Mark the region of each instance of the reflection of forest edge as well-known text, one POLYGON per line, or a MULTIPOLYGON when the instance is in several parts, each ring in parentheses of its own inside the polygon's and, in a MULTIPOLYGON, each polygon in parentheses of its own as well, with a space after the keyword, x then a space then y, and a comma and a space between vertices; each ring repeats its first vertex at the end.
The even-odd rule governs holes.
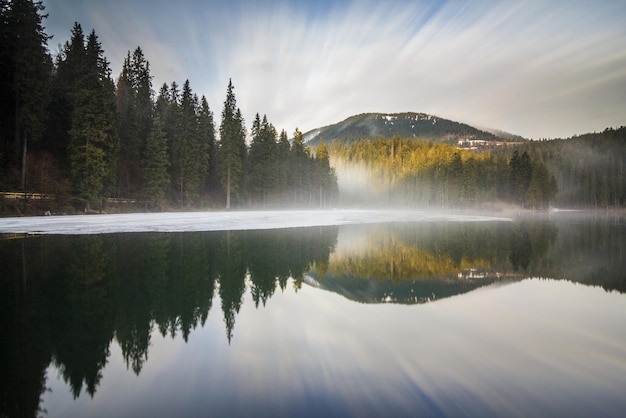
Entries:
POLYGON ((402 224, 380 227, 370 227, 366 240, 367 244, 362 250, 339 254, 332 254, 328 265, 309 274, 317 286, 343 295, 349 299, 367 303, 393 302, 410 304, 426 302, 464 293, 498 281, 518 280, 528 277, 545 277, 568 280, 602 287, 606 290, 626 291, 626 281, 622 276, 624 264, 623 251, 626 238, 623 225, 616 225, 615 219, 595 218, 577 219, 575 226, 565 223, 558 225, 553 222, 529 218, 514 222, 474 223, 468 222, 425 223, 408 226, 402 224))
POLYGON ((147 358, 152 332, 187 338, 195 327, 204 325, 214 301, 219 295, 228 341, 232 338, 237 314, 247 290, 257 307, 266 304, 276 290, 292 285, 299 290, 303 281, 312 278, 323 288, 361 302, 419 303, 463 293, 494 282, 533 276, 563 278, 625 293, 626 285, 621 275, 624 269, 625 228, 598 219, 579 223, 572 228, 550 222, 526 221, 507 223, 431 223, 391 226, 387 229, 373 229, 363 251, 334 253, 339 227, 298 228, 286 230, 161 234, 157 233, 72 236, 50 236, 0 241, 1 354, 0 416, 36 416, 46 379, 45 372, 51 360, 77 397, 84 388, 91 396, 95 394, 114 339, 119 344, 127 365, 139 374, 147 358))

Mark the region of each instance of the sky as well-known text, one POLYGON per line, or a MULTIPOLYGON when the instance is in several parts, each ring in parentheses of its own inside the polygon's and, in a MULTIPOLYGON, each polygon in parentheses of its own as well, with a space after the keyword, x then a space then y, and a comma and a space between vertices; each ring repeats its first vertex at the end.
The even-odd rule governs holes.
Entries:
POLYGON ((229 78, 235 87, 235 97, 249 128, 256 112, 291 135, 296 127, 304 132, 341 121, 350 116, 367 112, 422 112, 484 128, 499 129, 533 139, 560 138, 626 125, 626 0, 446 1, 399 0, 361 1, 286 1, 116 0, 43 0, 48 16, 44 21, 46 32, 54 37, 47 43, 53 56, 68 39, 74 22, 80 23, 85 33, 95 29, 116 79, 127 53, 140 46, 149 62, 155 93, 165 83, 189 81, 194 93, 205 96, 219 124, 229 78))

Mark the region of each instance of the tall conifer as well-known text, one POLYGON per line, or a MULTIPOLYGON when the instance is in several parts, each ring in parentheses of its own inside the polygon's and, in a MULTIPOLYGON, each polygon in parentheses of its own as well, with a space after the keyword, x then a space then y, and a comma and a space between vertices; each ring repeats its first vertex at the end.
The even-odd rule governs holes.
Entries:
POLYGON ((227 91, 227 95, 222 113, 222 118, 220 126, 220 136, 219 147, 217 155, 217 163, 218 173, 222 187, 226 195, 226 209, 231 208, 231 200, 238 195, 242 187, 245 152, 246 152, 245 137, 245 130, 242 116, 240 111, 237 107, 232 80, 229 80, 227 91))

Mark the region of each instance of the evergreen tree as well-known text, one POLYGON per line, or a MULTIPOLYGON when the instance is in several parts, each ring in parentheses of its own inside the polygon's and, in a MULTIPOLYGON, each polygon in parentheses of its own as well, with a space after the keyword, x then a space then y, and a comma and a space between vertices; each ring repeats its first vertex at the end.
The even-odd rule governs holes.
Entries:
POLYGON ((205 160, 202 164, 202 168, 206 173, 204 181, 205 185, 209 192, 211 192, 215 183, 216 169, 216 159, 215 155, 216 151, 216 135, 213 114, 205 96, 202 96, 200 103, 200 107, 198 111, 198 127, 200 143, 204 150, 205 154, 204 156, 205 160))
POLYGON ((47 147, 57 159, 62 167, 69 167, 70 132, 72 125, 72 117, 74 106, 74 99, 79 81, 85 72, 85 38, 80 24, 75 23, 71 31, 71 40, 66 41, 60 53, 56 56, 54 69, 51 81, 51 99, 49 107, 50 122, 47 127, 45 135, 45 140, 47 147))
POLYGON ((131 67, 131 57, 129 51, 123 63, 122 70, 118 78, 116 88, 116 102, 118 125, 118 135, 120 143, 120 155, 118 169, 118 192, 125 196, 129 196, 134 188, 133 185, 136 175, 133 170, 139 158, 139 152, 134 153, 132 149, 133 138, 135 138, 137 129, 134 102, 134 95, 130 77, 131 67), (135 158, 130 157, 135 153, 135 158))
POLYGON ((248 167, 249 180, 248 185, 251 196, 259 202, 265 205, 272 196, 276 194, 278 182, 278 174, 276 156, 276 139, 277 133, 275 128, 267 119, 265 114, 261 122, 258 112, 252 127, 252 141, 249 154, 248 167))
POLYGON ((112 184, 115 171, 119 147, 116 122, 114 88, 110 73, 109 65, 94 31, 88 37, 87 46, 83 49, 84 65, 84 75, 78 79, 72 94, 73 107, 69 149, 70 167, 74 184, 80 195, 92 203, 101 198, 106 186, 112 184))
POLYGON ((511 197, 512 201, 523 205, 525 202, 526 193, 531 180, 532 170, 532 164, 528 153, 525 150, 520 157, 518 150, 515 150, 509 163, 510 173, 509 177, 511 197))
POLYGON ((328 151, 322 139, 316 149, 315 166, 315 177, 317 182, 317 186, 319 190, 319 206, 324 207, 328 206, 337 192, 337 179, 334 171, 330 165, 330 159, 328 151))
POLYGON ((22 0, 14 0, 0 4, 1 20, 0 42, 2 42, 0 82, 3 93, 0 102, 0 127, 2 146, 0 152, 8 163, 21 162, 20 189, 26 189, 27 155, 29 140, 37 141, 43 136, 47 115, 47 106, 49 99, 49 86, 52 64, 47 45, 49 36, 45 34, 42 22, 47 15, 42 14, 44 7, 42 1, 22 0), (10 134, 4 133, 12 133, 13 137, 11 142, 10 134))
POLYGON ((158 207, 162 206, 165 200, 170 181, 170 177, 168 171, 169 165, 167 145, 163 124, 158 116, 155 116, 152 125, 152 129, 147 139, 146 148, 142 162, 142 173, 144 180, 144 197, 154 205, 158 207))
POLYGON ((198 130, 198 120, 196 116, 196 109, 197 105, 192 92, 188 79, 183 86, 180 109, 177 122, 177 133, 172 144, 172 166, 175 180, 177 184, 180 205, 183 206, 191 201, 196 201, 200 194, 200 188, 207 172, 206 168, 208 160, 206 145, 201 142, 198 130))
POLYGON ((120 151, 120 162, 118 180, 122 195, 135 195, 141 188, 140 162, 146 145, 146 139, 151 130, 153 109, 152 90, 152 79, 149 69, 149 63, 145 58, 140 47, 137 47, 132 55, 128 52, 123 64, 122 71, 118 79, 116 95, 117 101, 117 111, 119 123, 120 151))
POLYGON ((244 161, 246 151, 245 138, 245 130, 242 116, 240 111, 237 107, 234 93, 234 89, 231 79, 227 89, 227 95, 222 114, 222 118, 220 126, 220 136, 219 147, 217 155, 217 163, 218 173, 222 187, 226 195, 226 208, 231 209, 231 200, 238 195, 241 190, 243 177, 244 161))
POLYGON ((304 143, 302 132, 297 127, 294 132, 294 138, 290 153, 290 182, 293 195, 294 203, 299 204, 305 202, 305 196, 308 191, 308 186, 309 178, 307 175, 307 168, 310 155, 309 154, 308 149, 304 143))
POLYGON ((291 146, 288 139, 287 132, 283 129, 280 134, 276 153, 277 157, 277 187, 281 195, 280 197, 281 203, 285 203, 289 192, 288 188, 289 182, 289 155, 291 146))

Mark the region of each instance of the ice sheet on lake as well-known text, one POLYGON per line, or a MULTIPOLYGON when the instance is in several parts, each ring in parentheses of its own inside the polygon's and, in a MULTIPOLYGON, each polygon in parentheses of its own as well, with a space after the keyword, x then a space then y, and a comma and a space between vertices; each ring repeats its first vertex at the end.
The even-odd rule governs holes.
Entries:
POLYGON ((452 213, 399 210, 351 210, 327 210, 243 211, 216 212, 144 213, 101 215, 51 216, 9 218, 0 218, 0 233, 19 234, 88 234, 134 232, 178 232, 267 229, 354 224, 365 224, 399 222, 444 221, 511 221, 511 217, 452 213))

